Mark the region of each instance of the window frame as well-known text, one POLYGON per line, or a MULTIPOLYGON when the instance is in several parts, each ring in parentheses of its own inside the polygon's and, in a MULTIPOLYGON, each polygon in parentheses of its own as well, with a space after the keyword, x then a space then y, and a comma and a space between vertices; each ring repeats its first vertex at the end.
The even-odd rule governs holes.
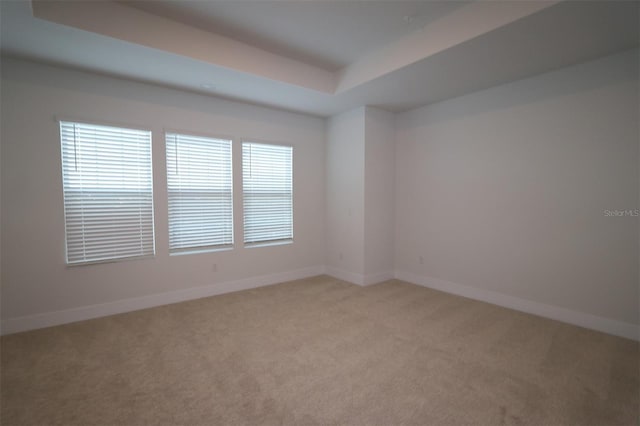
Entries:
POLYGON ((294 144, 288 143, 268 141, 255 138, 244 138, 240 140, 240 151, 241 177, 240 175, 241 186, 240 190, 242 194, 242 217, 243 243, 243 247, 248 248, 266 247, 271 246, 288 245, 294 243, 295 215, 295 199, 294 156, 295 149, 294 144), (275 239, 254 241, 246 242, 246 231, 245 186, 244 171, 245 173, 244 160, 244 148, 245 144, 252 144, 288 148, 291 150, 290 172, 291 180, 290 184, 291 192, 291 213, 290 211, 291 220, 290 237, 286 238, 275 239))
POLYGON ((177 256, 193 254, 225 251, 229 251, 235 249, 235 204, 236 200, 235 193, 235 170, 234 163, 235 149, 234 150, 235 140, 232 136, 165 127, 163 131, 165 162, 165 178, 167 202, 166 208, 167 214, 167 245, 169 256, 177 256), (169 202, 170 198, 169 169, 167 138, 170 135, 216 140, 229 142, 230 156, 229 155, 230 179, 230 194, 231 198, 230 207, 230 213, 231 225, 230 230, 231 242, 228 244, 223 244, 200 246, 194 246, 171 249, 171 230, 170 209, 169 202))
POLYGON ((152 259, 156 257, 157 251, 156 241, 155 206, 154 172, 153 157, 153 132, 150 126, 144 126, 139 124, 135 124, 83 118, 72 116, 65 116, 55 115, 54 120, 57 126, 59 142, 60 163, 60 176, 63 210, 64 236, 64 257, 65 267, 72 268, 101 264, 125 262, 139 260, 152 259), (148 132, 149 156, 148 162, 149 169, 150 221, 151 249, 150 253, 128 256, 76 261, 69 261, 69 231, 67 218, 68 208, 66 195, 68 191, 65 185, 65 166, 63 140, 63 123, 67 123, 73 125, 79 125, 101 127, 106 127, 131 131, 148 132))

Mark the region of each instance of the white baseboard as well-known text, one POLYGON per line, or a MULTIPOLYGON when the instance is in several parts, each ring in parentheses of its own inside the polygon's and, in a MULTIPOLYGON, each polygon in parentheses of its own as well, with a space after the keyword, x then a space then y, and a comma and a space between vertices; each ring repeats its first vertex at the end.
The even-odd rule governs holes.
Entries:
POLYGON ((354 273, 327 266, 325 269, 326 274, 335 278, 355 284, 360 285, 360 286, 364 285, 365 276, 362 274, 354 273))
POLYGON ((2 335, 58 325, 95 318, 143 309, 195 299, 270 285, 278 283, 320 275, 326 271, 323 265, 280 273, 260 276, 197 287, 135 298, 65 310, 45 313, 2 320, 0 329, 2 335))
POLYGON ((403 281, 457 295, 540 316, 575 325, 634 340, 640 340, 640 326, 576 311, 519 298, 488 290, 472 287, 434 278, 427 277, 404 271, 395 271, 395 278, 403 281))
POLYGON ((635 340, 640 340, 640 327, 636 325, 515 297, 491 291, 463 285, 402 271, 366 275, 353 273, 329 267, 316 266, 291 271, 175 291, 60 311, 51 312, 2 320, 0 330, 3 335, 101 317, 227 293, 270 285, 278 283, 320 275, 325 273, 336 278, 362 286, 369 285, 395 278, 418 285, 536 315, 611 334, 635 340))
POLYGON ((363 279, 363 283, 362 285, 366 286, 375 284, 383 282, 389 280, 393 279, 395 277, 395 273, 392 271, 388 271, 386 272, 381 272, 381 273, 365 275, 363 279))
POLYGON ((349 272, 332 267, 325 267, 325 273, 330 276, 361 286, 367 286, 383 282, 394 278, 394 272, 390 271, 367 275, 349 272))

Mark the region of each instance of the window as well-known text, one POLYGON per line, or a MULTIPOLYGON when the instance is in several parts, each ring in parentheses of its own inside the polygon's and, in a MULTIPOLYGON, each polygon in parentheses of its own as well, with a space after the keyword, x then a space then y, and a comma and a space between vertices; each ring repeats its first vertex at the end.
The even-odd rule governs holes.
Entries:
POLYGON ((67 264, 77 264, 152 255, 155 253, 154 242, 151 137, 151 131, 129 129, 62 121, 60 125, 66 238, 67 264))
POLYGON ((169 219, 169 247, 172 252, 180 251, 230 247, 233 243, 232 145, 230 140, 166 133, 166 152, 169 219))
POLYGON ((292 147, 248 142, 242 144, 243 174, 244 237, 244 244, 265 243, 291 240, 293 236, 292 166, 292 147))

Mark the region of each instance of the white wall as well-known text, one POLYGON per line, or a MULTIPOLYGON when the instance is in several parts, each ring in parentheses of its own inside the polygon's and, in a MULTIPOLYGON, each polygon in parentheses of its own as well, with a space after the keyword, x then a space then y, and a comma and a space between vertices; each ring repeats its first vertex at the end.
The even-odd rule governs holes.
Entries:
POLYGON ((362 283, 364 270, 364 235, 365 229, 364 220, 365 198, 364 190, 365 168, 365 114, 366 108, 362 107, 330 118, 327 125, 326 168, 326 255, 325 262, 329 273, 352 282, 362 283))
MULTIPOLYGON (((10 59, 3 58, 2 71, 1 159, 2 163, 2 320, 61 311, 203 286, 214 286, 254 277, 281 277, 322 272, 324 261, 324 194, 325 120, 301 115, 132 82, 10 59), (242 212, 238 162, 234 163, 236 176, 235 197, 236 249, 228 251, 174 256, 168 255, 168 231, 163 128, 234 137, 234 155, 239 156, 241 138, 292 144, 294 148, 294 244, 243 249, 241 232, 242 212), (65 266, 63 208, 58 124, 54 120, 55 115, 91 121, 143 126, 153 131, 154 198, 157 254, 153 259, 74 267, 65 266)), ((260 280, 242 285, 258 284, 260 280)))
POLYGON ((366 106, 365 123, 365 181, 364 185, 365 197, 364 220, 365 224, 364 237, 364 251, 365 260, 364 267, 365 283, 373 283, 382 281, 393 277, 394 263, 394 216, 395 146, 394 142, 395 122, 395 115, 380 109, 366 106))
MULTIPOLYGON (((375 282, 393 269, 399 278, 485 299, 571 321, 575 312, 583 316, 579 324, 601 329, 602 320, 638 325, 640 248, 638 217, 605 217, 604 210, 631 210, 639 208, 638 51, 631 51, 396 115, 371 107, 358 108, 327 120, 17 60, 2 59, 1 109, 1 315, 10 330, 81 319, 93 313, 105 314, 320 273, 326 268, 329 273, 359 284, 375 282), (238 153, 241 138, 288 143, 294 145, 294 245, 242 249, 242 208, 240 195, 235 191, 235 250, 169 257, 163 128, 234 137, 234 151, 238 153), (154 259, 68 268, 64 263, 64 235, 59 138, 55 116, 146 127, 153 131, 156 239, 157 254, 154 259), (566 319, 556 313, 568 311, 566 319)), ((241 188, 238 157, 234 165, 236 189, 241 188)), ((638 329, 623 328, 626 336, 638 329)))
POLYGON ((395 265, 399 275, 428 283, 438 283, 444 288, 466 288, 477 294, 499 294, 630 325, 639 323, 638 217, 606 217, 604 210, 638 210, 639 157, 638 110, 638 51, 630 51, 403 113, 397 117, 396 162, 396 240, 395 265))
POLYGON ((327 126, 327 151, 326 164, 327 168, 326 223, 327 234, 326 259, 327 272, 331 275, 361 285, 372 284, 393 278, 394 208, 394 114, 377 108, 366 106, 329 118, 327 126))

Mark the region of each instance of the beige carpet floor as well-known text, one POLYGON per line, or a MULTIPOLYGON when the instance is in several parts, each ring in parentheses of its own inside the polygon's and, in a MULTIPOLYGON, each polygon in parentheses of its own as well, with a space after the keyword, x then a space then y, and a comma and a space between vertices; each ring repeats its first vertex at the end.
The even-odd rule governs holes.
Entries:
POLYGON ((639 425, 639 346, 635 342, 396 281, 363 288, 324 276, 3 337, 1 341, 1 425, 211 425, 264 424, 335 425, 639 425))

